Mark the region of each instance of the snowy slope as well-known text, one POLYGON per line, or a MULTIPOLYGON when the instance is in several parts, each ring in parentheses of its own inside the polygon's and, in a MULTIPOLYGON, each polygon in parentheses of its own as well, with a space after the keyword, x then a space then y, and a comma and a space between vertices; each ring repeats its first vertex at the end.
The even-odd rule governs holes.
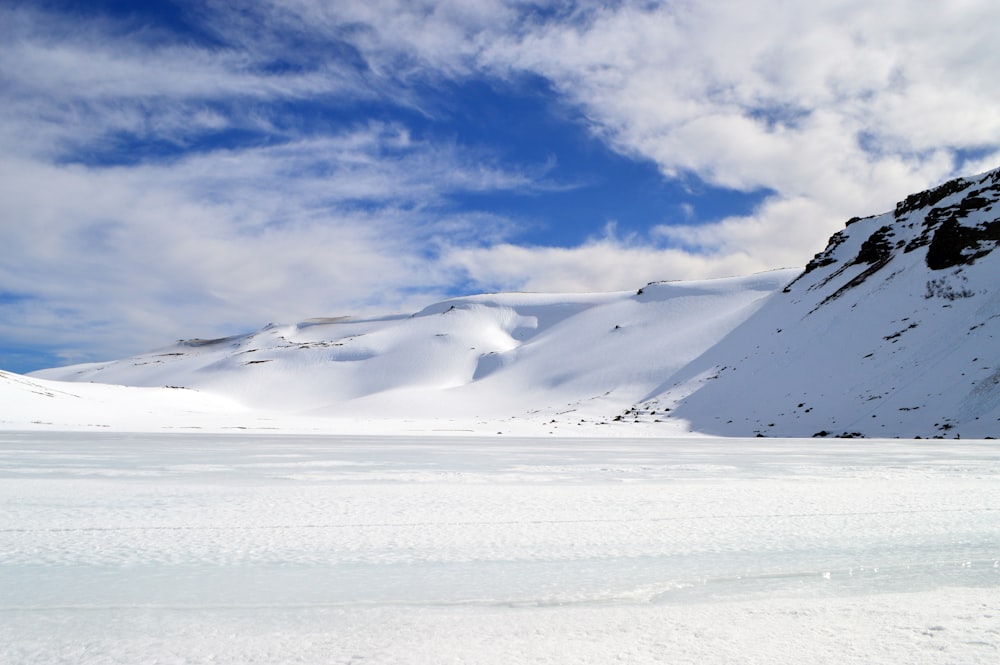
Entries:
POLYGON ((87 384, 52 381, 0 371, 0 429, 17 429, 21 428, 69 430, 86 429, 111 429, 133 431, 201 427, 226 428, 232 420, 232 426, 243 426, 248 420, 247 408, 224 396, 171 388, 137 388, 115 385, 87 384))
POLYGON ((467 428, 513 419, 551 426, 605 423, 703 353, 747 318, 762 302, 797 275, 794 269, 741 278, 650 284, 637 291, 597 294, 496 294, 450 299, 410 316, 369 319, 336 318, 312 320, 293 325, 270 325, 256 333, 216 340, 187 340, 153 352, 122 360, 37 372, 38 378, 152 387, 173 386, 228 396, 255 410, 343 419, 389 420, 393 419, 458 420, 467 428))
POLYGON ((891 213, 850 221, 809 264, 804 273, 709 353, 666 382, 649 403, 677 402, 673 416, 687 420, 700 432, 728 435, 757 433, 786 436, 826 435, 983 437, 1000 435, 1000 252, 992 251, 1000 241, 1000 174, 1000 169, 975 177, 953 181, 901 201, 891 213), (714 377, 699 383, 697 377, 714 377))

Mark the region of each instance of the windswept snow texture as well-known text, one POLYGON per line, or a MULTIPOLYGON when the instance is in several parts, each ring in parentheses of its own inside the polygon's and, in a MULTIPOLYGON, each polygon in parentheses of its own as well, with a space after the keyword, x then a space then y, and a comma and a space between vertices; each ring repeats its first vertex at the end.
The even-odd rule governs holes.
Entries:
POLYGON ((804 446, 802 440, 695 440, 213 436, 186 434, 5 433, 0 438, 0 657, 5 665, 45 663, 435 663, 824 663, 996 663, 1000 645, 1000 463, 993 445, 981 442, 825 442, 804 446))
MULTIPOLYGON (((433 421, 488 433, 528 426, 531 432, 575 434, 599 424, 607 425, 614 416, 646 396, 664 380, 710 348, 753 313, 769 297, 793 279, 798 271, 786 270, 739 278, 650 284, 636 291, 601 294, 549 294, 509 293, 456 298, 429 307, 413 315, 366 320, 343 318, 310 320, 296 325, 271 325, 256 333, 216 340, 189 340, 140 356, 117 361, 42 371, 25 380, 51 379, 151 387, 174 386, 230 397, 258 413, 281 414, 286 427, 289 415, 334 419, 351 431, 364 431, 370 422, 433 421)), ((687 431, 682 424, 669 431, 687 431)))
POLYGON ((901 201, 892 213, 851 221, 807 267, 804 274, 685 371, 668 379, 651 405, 681 401, 674 415, 689 420, 697 431, 718 435, 845 436, 1000 437, 1000 252, 994 251, 1000 240, 1000 170, 967 179, 958 179, 901 201), (709 375, 716 379, 692 390, 691 376, 709 375))

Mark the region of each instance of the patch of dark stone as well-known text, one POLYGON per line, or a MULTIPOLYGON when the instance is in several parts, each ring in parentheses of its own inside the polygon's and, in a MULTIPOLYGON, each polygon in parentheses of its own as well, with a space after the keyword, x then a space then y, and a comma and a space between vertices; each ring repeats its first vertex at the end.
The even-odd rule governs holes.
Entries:
MULTIPOLYGON (((934 243, 938 233, 943 227, 970 228, 958 225, 958 220, 966 218, 971 212, 983 210, 988 211, 1000 196, 1000 184, 988 188, 971 190, 959 204, 938 208, 932 208, 927 214, 924 221, 922 232, 905 246, 904 252, 911 252, 918 248, 934 243), (985 193, 993 194, 991 198, 983 197, 985 193)), ((953 230, 944 230, 945 235, 941 242, 946 242, 950 240, 949 236, 953 234, 953 230)), ((985 222, 986 226, 994 222, 985 222)))
POLYGON ((893 257, 893 247, 890 240, 895 233, 891 226, 882 226, 863 242, 858 254, 849 265, 868 264, 867 268, 821 301, 814 310, 839 297, 847 291, 861 284, 887 264, 893 257))
POLYGON ((958 178, 947 182, 935 188, 907 196, 903 201, 897 203, 893 216, 898 219, 906 214, 917 210, 934 206, 942 200, 956 193, 969 186, 969 182, 962 178, 958 178))
POLYGON ((935 233, 929 245, 926 257, 926 265, 933 270, 940 270, 961 265, 970 265, 976 260, 989 254, 1000 242, 1000 220, 996 220, 972 227, 959 225, 957 218, 952 217, 943 221, 935 233))

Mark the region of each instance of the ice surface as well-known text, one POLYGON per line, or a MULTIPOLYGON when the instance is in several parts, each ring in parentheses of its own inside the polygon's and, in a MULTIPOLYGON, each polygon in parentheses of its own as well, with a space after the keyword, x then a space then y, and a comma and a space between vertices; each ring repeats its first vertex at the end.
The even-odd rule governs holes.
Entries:
POLYGON ((990 442, 816 442, 768 439, 553 439, 4 432, 0 442, 0 663, 74 662, 311 663, 711 662, 995 663, 1000 647, 1000 457, 990 442))

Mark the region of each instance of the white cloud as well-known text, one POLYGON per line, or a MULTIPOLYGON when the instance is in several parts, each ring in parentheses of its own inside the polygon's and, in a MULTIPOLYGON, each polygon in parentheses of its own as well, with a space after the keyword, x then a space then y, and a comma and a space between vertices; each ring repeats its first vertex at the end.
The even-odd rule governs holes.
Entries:
POLYGON ((718 261, 729 251, 753 254, 757 268, 771 267, 797 256, 802 263, 850 216, 885 210, 901 197, 980 164, 956 162, 958 151, 997 145, 1000 126, 1000 85, 994 75, 1000 60, 990 26, 1000 21, 1000 5, 983 0, 943 4, 906 0, 872 4, 862 0, 837 0, 791 4, 778 0, 665 3, 656 2, 562 3, 552 18, 530 13, 527 2, 406 3, 384 0, 330 4, 301 0, 280 5, 302 30, 341 35, 347 23, 368 26, 354 42, 369 61, 386 72, 395 66, 427 76, 513 75, 525 71, 545 75, 565 98, 584 109, 594 132, 623 153, 654 160, 667 177, 692 174, 712 184, 746 190, 764 188, 775 193, 754 215, 723 221, 709 229, 681 228, 660 237, 698 236, 718 261), (801 218, 787 213, 796 209, 809 214, 801 218), (733 237, 746 244, 735 248, 733 237))
POLYGON ((993 74, 1000 63, 1000 52, 988 26, 1000 22, 1000 6, 986 1, 956 3, 831 1, 811 3, 733 1, 706 3, 617 3, 592 15, 586 25, 549 23, 532 32, 495 41, 480 57, 490 67, 538 71, 552 80, 560 91, 585 109, 596 131, 623 152, 652 158, 666 175, 693 173, 712 184, 748 190, 762 187, 776 192, 755 214, 704 227, 661 228, 663 238, 682 240, 723 263, 748 252, 758 268, 776 266, 791 260, 805 261, 848 216, 884 211, 897 199, 977 164, 955 165, 955 150, 997 145, 1000 126, 1000 83, 993 74))
POLYGON ((469 274, 471 278, 489 290, 506 291, 510 290, 548 292, 610 291, 635 289, 649 282, 662 280, 673 274, 683 274, 687 280, 750 274, 760 267, 750 255, 734 252, 719 256, 693 254, 679 249, 663 249, 651 244, 641 245, 610 238, 588 242, 576 248, 530 247, 504 243, 480 248, 457 248, 445 255, 446 259, 469 274))

